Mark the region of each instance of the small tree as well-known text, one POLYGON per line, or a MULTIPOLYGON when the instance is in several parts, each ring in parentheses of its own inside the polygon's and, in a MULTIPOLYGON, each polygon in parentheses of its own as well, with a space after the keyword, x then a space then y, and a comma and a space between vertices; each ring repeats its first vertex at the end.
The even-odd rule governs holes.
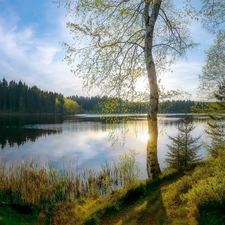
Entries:
POLYGON ((72 100, 73 99, 64 98, 64 113, 69 114, 74 114, 78 112, 80 107, 79 106, 76 101, 72 100))
POLYGON ((195 138, 191 135, 191 133, 195 128, 192 118, 185 117, 185 118, 181 120, 180 124, 177 126, 178 132, 177 136, 173 137, 169 136, 170 140, 172 140, 172 144, 171 145, 167 145, 170 151, 170 152, 167 153, 166 158, 166 163, 171 167, 179 170, 183 168, 185 168, 192 164, 199 162, 201 160, 201 156, 197 154, 197 152, 201 146, 202 145, 197 143, 201 137, 202 136, 199 136, 195 138))
POLYGON ((169 136, 169 139, 172 140, 172 144, 171 145, 167 145, 170 151, 170 152, 167 153, 166 158, 166 162, 170 167, 180 169, 181 167, 181 147, 180 142, 181 144, 181 138, 178 132, 178 135, 175 137, 173 137, 169 136))

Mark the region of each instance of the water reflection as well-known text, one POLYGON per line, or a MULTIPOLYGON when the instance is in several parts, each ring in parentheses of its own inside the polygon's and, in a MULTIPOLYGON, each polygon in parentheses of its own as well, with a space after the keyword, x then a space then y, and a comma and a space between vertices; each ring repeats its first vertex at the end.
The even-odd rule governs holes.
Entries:
POLYGON ((38 116, 1 116, 0 119, 0 144, 2 149, 3 149, 8 145, 13 148, 16 144, 18 148, 19 147, 29 141, 34 142, 40 137, 44 137, 62 132, 62 129, 57 129, 49 127, 46 130, 46 125, 61 123, 63 123, 63 119, 62 117, 46 116, 36 115, 38 116))
POLYGON ((12 116, 5 115, 1 115, 0 118, 0 127, 9 127, 7 126, 14 127, 21 127, 28 124, 50 124, 59 123, 63 123, 64 118, 62 116, 38 115, 34 116, 32 115, 20 116, 16 116, 12 115, 12 116))
MULTIPOLYGON (((119 154, 127 152, 131 149, 135 149, 139 154, 136 159, 141 163, 143 177, 147 176, 146 171, 146 143, 148 136, 148 131, 146 117, 144 116, 136 118, 135 121, 133 117, 121 118, 117 120, 110 118, 105 118, 85 116, 86 117, 77 116, 73 116, 65 118, 59 117, 45 117, 0 117, 0 144, 4 150, 0 151, 0 158, 8 162, 17 161, 21 161, 21 158, 28 159, 31 154, 33 158, 40 158, 41 164, 48 162, 60 168, 64 165, 74 165, 75 169, 78 165, 80 170, 87 168, 95 168, 97 171, 105 161, 112 162, 117 160, 119 154)), ((159 119, 158 158, 161 168, 165 168, 165 155, 168 149, 166 144, 170 144, 167 134, 171 136, 178 134, 174 126, 179 123, 180 117, 169 117, 161 116, 159 119)), ((204 126, 204 122, 200 121, 195 121, 197 126, 192 136, 197 136, 203 133, 204 126)), ((200 153, 205 153, 203 148, 200 153)))
POLYGON ((0 141, 1 149, 3 149, 5 148, 7 144, 11 147, 15 147, 13 146, 16 145, 19 147, 22 145, 23 145, 28 141, 34 142, 40 137, 45 137, 48 135, 57 134, 55 133, 60 133, 60 131, 54 130, 33 129, 21 128, 11 127, 0 127, 0 141))

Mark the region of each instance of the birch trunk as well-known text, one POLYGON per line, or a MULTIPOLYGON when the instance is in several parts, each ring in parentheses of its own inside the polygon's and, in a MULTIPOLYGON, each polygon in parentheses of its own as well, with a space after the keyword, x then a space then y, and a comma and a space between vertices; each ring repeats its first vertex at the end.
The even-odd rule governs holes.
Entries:
POLYGON ((160 173, 160 169, 158 161, 157 151, 158 139, 158 128, 157 117, 158 111, 159 95, 159 91, 157 81, 156 71, 153 57, 152 52, 153 40, 154 28, 157 18, 161 4, 162 0, 155 0, 152 8, 151 15, 149 15, 149 5, 151 1, 147 1, 145 7, 145 13, 144 13, 146 29, 145 40, 145 58, 150 92, 149 108, 147 116, 148 124, 148 130, 149 138, 147 144, 147 171, 149 179, 153 179, 158 177, 160 173))

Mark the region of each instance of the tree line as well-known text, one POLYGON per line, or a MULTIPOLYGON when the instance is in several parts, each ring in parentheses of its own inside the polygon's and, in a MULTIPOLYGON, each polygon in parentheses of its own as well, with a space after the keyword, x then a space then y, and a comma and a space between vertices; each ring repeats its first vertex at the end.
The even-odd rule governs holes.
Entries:
POLYGON ((39 113, 70 114, 75 113, 79 110, 79 106, 76 102, 66 98, 61 94, 45 91, 40 90, 37 86, 32 86, 31 88, 20 80, 18 83, 13 80, 8 82, 4 77, 0 82, 0 112, 5 113, 39 113))
MULTIPOLYGON (((99 113, 106 112, 105 107, 106 109, 107 105, 111 104, 110 107, 112 111, 112 102, 114 102, 114 106, 116 105, 113 112, 116 113, 124 113, 122 112, 131 113, 147 113, 148 109, 148 103, 146 102, 130 102, 127 100, 123 100, 119 98, 110 98, 106 96, 101 97, 97 96, 87 97, 75 95, 68 97, 71 99, 75 101, 80 105, 82 113, 83 112, 88 112, 99 113)), ((190 100, 169 100, 167 101, 161 102, 159 105, 159 113, 191 113, 193 107, 197 107, 199 108, 203 107, 208 104, 203 102, 198 102, 190 100)))
MULTIPOLYGON (((98 96, 87 97, 75 95, 66 98, 61 94, 45 91, 40 90, 37 86, 30 87, 21 81, 17 82, 13 81, 8 82, 4 77, 0 82, 0 112, 9 113, 51 113, 64 114, 85 113, 147 113, 148 109, 148 102, 129 102, 128 100, 124 100, 120 98, 113 98, 105 96, 102 97, 98 96), (111 111, 109 112, 107 110, 107 106, 111 111), (114 107, 111 107, 113 103, 114 107)), ((170 100, 159 103, 159 113, 190 113, 193 106, 201 107, 206 104, 189 100, 170 100)))

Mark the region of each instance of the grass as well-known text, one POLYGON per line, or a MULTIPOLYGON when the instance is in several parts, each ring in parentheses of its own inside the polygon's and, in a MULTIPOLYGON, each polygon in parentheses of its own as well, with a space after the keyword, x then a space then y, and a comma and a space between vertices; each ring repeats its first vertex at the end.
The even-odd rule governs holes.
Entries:
MULTIPOLYGON (((12 207, 16 205, 19 210, 26 209, 27 212, 33 208, 36 213, 41 211, 39 219, 47 221, 46 224, 51 224, 58 215, 62 215, 63 210, 69 211, 68 210, 71 203, 75 204, 82 199, 93 199, 106 194, 110 193, 114 190, 125 186, 138 180, 140 170, 135 160, 136 154, 134 150, 119 156, 118 163, 110 164, 107 162, 102 166, 102 170, 99 172, 92 170, 86 170, 80 173, 77 168, 73 171, 72 165, 68 165, 68 169, 63 165, 64 170, 58 170, 54 167, 48 164, 41 166, 39 162, 35 162, 31 156, 29 161, 22 160, 21 164, 13 164, 7 165, 4 160, 0 165, 0 206, 7 207, 12 207)), ((5 216, 0 213, 2 218, 5 216)))
MULTIPOLYGON (((210 159, 203 162, 194 168, 181 172, 177 172, 174 170, 165 170, 159 178, 151 181, 145 180, 141 181, 137 181, 138 175, 138 168, 123 165, 133 160, 127 156, 121 156, 123 166, 105 164, 99 174, 92 171, 87 172, 78 175, 77 171, 58 171, 50 166, 45 168, 36 166, 32 159, 19 165, 6 168, 6 164, 2 163, 0 168, 0 224, 45 224, 59 225, 68 224, 78 224, 106 225, 110 224, 120 225, 124 224, 135 225, 147 224, 160 225, 166 224, 173 225, 198 225, 225 224, 225 153, 221 152, 218 158, 210 159), (122 189, 115 188, 116 183, 122 183, 122 189), (104 181, 100 186, 98 181, 104 181), (135 171, 132 176, 131 169, 135 171), (129 175, 124 173, 129 172, 129 175), (36 184, 38 188, 35 189, 36 184)), ((132 157, 136 157, 134 153, 132 157)))
POLYGON ((158 218, 161 222, 165 217, 165 208, 162 201, 161 196, 161 191, 160 187, 169 183, 179 178, 182 175, 170 170, 170 173, 166 173, 158 179, 151 181, 144 181, 129 188, 125 190, 125 191, 119 198, 115 199, 106 207, 102 211, 98 211, 94 216, 98 215, 100 222, 99 224, 157 224, 158 218))
POLYGON ((21 224, 25 225, 26 224, 35 224, 36 218, 37 220, 37 215, 35 214, 29 214, 21 212, 20 210, 21 206, 20 208, 19 206, 17 210, 17 207, 12 205, 10 206, 1 206, 0 209, 0 225, 11 225, 15 224, 19 225, 21 224), (18 210, 19 209, 19 212, 18 210))
POLYGON ((97 207, 95 213, 90 213, 88 221, 98 217, 100 225, 109 224, 130 224, 134 225, 147 224, 152 224, 189 225, 202 224, 206 225, 217 224, 225 224, 225 179, 224 181, 225 167, 224 163, 225 157, 225 153, 221 152, 220 156, 214 159, 210 159, 198 165, 197 167, 183 173, 183 174, 165 171, 158 180, 150 181, 125 191, 121 196, 116 196, 117 199, 110 197, 114 200, 108 200, 108 205, 103 208, 102 210, 97 207))

